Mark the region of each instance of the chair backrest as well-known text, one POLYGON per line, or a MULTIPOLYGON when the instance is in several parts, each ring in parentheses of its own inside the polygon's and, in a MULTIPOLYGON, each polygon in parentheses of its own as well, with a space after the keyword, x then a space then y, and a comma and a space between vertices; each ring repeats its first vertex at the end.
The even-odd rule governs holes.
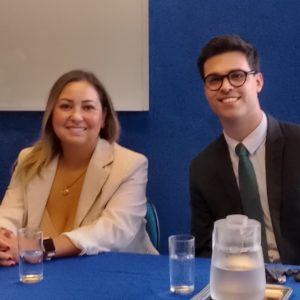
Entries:
POLYGON ((147 203, 147 208, 146 221, 147 219, 146 229, 150 238, 151 241, 154 247, 159 251, 160 243, 160 231, 158 215, 156 209, 154 205, 151 201, 148 200, 147 203))

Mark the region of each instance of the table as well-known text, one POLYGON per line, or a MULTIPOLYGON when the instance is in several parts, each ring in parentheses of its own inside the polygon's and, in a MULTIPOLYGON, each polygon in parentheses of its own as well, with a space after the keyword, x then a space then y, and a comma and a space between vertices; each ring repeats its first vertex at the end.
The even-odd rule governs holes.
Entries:
MULTIPOLYGON (((18 267, 0 267, 0 300, 13 299, 86 299, 90 300, 95 299, 108 300, 127 299, 131 300, 140 299, 189 299, 196 294, 206 285, 209 280, 210 259, 196 258, 196 268, 195 291, 188 295, 178 295, 172 294, 169 290, 169 280, 168 255, 151 255, 120 253, 105 253, 94 256, 72 257, 51 260, 44 263, 44 280, 36 284, 23 284, 18 281, 18 267)), ((300 299, 300 284, 289 278, 287 284, 294 289, 292 300, 300 299)))

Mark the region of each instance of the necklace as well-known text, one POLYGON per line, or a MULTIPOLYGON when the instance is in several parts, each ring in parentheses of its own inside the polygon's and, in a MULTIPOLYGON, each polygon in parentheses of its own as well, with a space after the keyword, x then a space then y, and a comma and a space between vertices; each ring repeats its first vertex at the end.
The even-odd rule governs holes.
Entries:
POLYGON ((82 178, 85 173, 86 173, 86 168, 83 173, 81 173, 77 178, 76 177, 74 181, 67 185, 66 184, 62 191, 62 195, 64 196, 68 196, 70 192, 70 188, 78 182, 80 178, 82 178))

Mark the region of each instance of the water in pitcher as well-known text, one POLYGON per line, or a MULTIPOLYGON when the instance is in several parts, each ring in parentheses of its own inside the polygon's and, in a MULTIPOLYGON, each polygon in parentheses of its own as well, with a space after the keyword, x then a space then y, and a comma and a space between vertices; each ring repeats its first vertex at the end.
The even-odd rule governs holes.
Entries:
POLYGON ((260 300, 264 299, 265 291, 264 275, 261 271, 261 267, 257 268, 241 270, 235 270, 235 271, 217 267, 218 266, 212 266, 211 270, 212 274, 210 285, 211 295, 213 299, 224 300, 260 300))

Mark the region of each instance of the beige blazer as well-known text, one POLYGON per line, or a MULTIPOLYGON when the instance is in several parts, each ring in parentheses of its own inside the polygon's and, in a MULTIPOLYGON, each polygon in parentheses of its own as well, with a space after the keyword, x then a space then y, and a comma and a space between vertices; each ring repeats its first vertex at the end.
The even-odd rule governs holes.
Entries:
MULTIPOLYGON (((145 253, 158 253, 152 245, 145 228, 146 202, 146 197, 145 193, 147 181, 147 171, 148 163, 145 156, 127 149, 115 143, 111 144, 100 138, 90 161, 83 184, 75 220, 75 228, 71 231, 63 233, 68 236, 77 247, 82 250, 81 254, 95 254, 106 251, 138 252, 145 253)), ((13 175, 0 207, 0 226, 11 230, 16 233, 17 229, 24 226, 39 227, 57 168, 58 156, 42 171, 41 176, 36 176, 29 184, 26 190, 22 189, 18 178, 13 175)), ((26 148, 20 152, 18 160, 22 160, 32 148, 26 148)))

